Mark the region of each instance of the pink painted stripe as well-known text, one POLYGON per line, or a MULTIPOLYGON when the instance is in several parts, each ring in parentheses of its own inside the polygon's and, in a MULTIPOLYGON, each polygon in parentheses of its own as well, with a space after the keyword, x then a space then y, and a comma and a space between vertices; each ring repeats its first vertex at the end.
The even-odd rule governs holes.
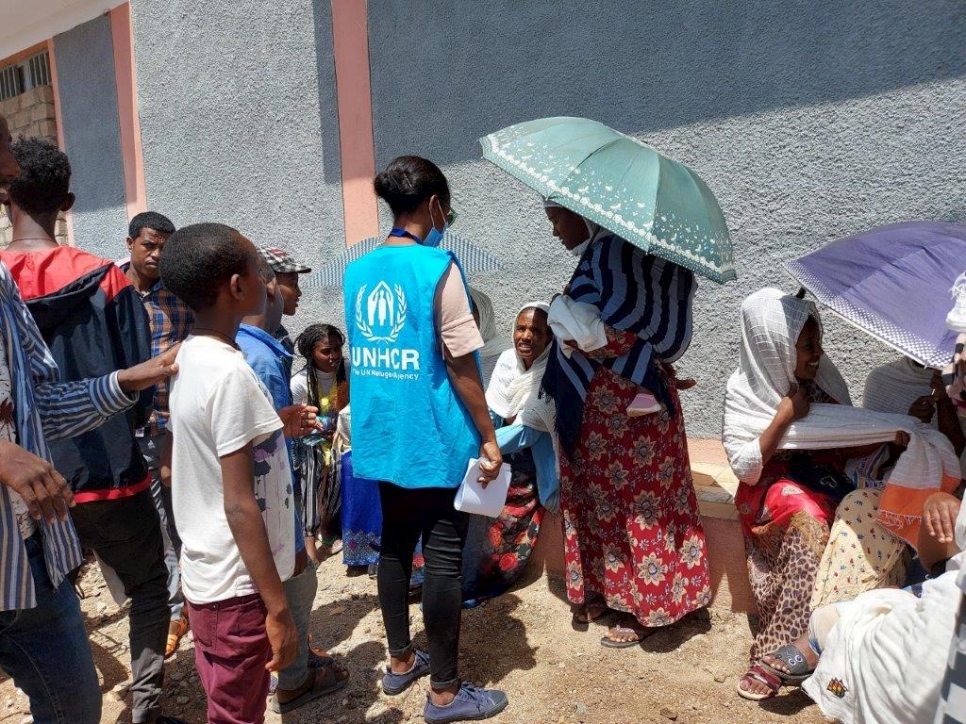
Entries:
MULTIPOLYGON (((58 148, 62 151, 66 151, 65 144, 65 136, 63 123, 55 49, 54 39, 50 39, 46 42, 51 76, 51 80, 58 148)), ((65 215, 68 246, 75 246, 74 234, 72 220, 72 211, 68 210, 65 215)))
POLYGON ((339 126, 345 235, 346 247, 379 233, 377 201, 372 185, 375 172, 375 162, 368 39, 367 0, 331 0, 332 24, 339 126))
POLYGON ((132 21, 129 3, 125 3, 109 11, 112 35, 122 158, 127 211, 129 219, 146 208, 146 192, 138 112, 132 21))

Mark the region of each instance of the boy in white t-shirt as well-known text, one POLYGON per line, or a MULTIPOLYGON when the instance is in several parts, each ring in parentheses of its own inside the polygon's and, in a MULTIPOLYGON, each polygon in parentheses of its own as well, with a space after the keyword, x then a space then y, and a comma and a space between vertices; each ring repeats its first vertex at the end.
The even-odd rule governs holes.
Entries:
POLYGON ((195 642, 195 664, 208 698, 208 721, 214 724, 263 722, 269 686, 269 672, 285 668, 293 659, 297 646, 297 633, 281 583, 293 574, 295 547, 292 478, 282 429, 297 435, 308 412, 296 406, 277 413, 266 391, 233 341, 243 316, 261 313, 266 300, 265 284, 259 274, 259 258, 253 244, 229 226, 207 223, 183 227, 168 240, 160 268, 163 285, 192 308, 196 324, 177 356, 179 371, 170 385, 171 476, 174 516, 183 544, 181 559, 182 585, 195 642))

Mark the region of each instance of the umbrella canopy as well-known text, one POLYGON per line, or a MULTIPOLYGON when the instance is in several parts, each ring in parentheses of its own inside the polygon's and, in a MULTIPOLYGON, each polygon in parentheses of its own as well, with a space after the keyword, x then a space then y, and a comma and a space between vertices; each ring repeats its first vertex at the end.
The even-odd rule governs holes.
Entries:
MULTIPOLYGON (((385 241, 385 237, 371 237, 358 242, 310 275, 305 284, 306 288, 342 288, 345 270, 349 264, 374 249, 385 241)), ((466 276, 475 276, 504 269, 501 261, 486 251, 448 230, 442 240, 440 247, 451 251, 457 256, 466 276)))
POLYGON ((941 369, 949 362, 957 335, 946 327, 945 318, 953 304, 949 291, 958 275, 966 266, 966 226, 939 222, 915 221, 884 226, 833 242, 821 249, 785 265, 792 276, 811 292, 821 304, 870 335, 926 366, 941 369))
POLYGON ((547 198, 587 218, 645 250, 722 284, 735 278, 732 247, 724 216, 713 194, 696 173, 637 140, 595 121, 579 118, 559 117, 535 120, 510 126, 480 139, 484 157, 547 198))

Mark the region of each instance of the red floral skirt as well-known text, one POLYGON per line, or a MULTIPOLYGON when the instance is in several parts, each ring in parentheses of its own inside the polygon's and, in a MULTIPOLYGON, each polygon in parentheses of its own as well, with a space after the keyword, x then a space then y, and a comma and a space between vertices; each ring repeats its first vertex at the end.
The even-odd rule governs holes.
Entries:
POLYGON ((711 593, 706 544, 692 481, 682 412, 672 380, 668 380, 676 413, 660 412, 632 419, 626 415, 626 408, 640 388, 605 369, 598 369, 586 396, 580 439, 571 461, 564 454, 561 464, 561 504, 564 521, 567 598, 577 605, 600 595, 610 608, 631 614, 644 626, 665 626, 710 603, 711 593))

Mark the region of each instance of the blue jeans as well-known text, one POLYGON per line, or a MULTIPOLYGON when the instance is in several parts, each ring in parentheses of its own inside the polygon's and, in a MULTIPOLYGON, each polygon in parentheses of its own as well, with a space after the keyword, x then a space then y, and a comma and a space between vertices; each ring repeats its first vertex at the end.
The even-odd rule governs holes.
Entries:
POLYGON ((100 720, 102 699, 92 655, 77 597, 69 582, 65 580, 54 590, 46 569, 39 531, 25 542, 36 590, 37 606, 31 609, 0 612, 0 666, 29 698, 34 724, 97 724, 100 720))

